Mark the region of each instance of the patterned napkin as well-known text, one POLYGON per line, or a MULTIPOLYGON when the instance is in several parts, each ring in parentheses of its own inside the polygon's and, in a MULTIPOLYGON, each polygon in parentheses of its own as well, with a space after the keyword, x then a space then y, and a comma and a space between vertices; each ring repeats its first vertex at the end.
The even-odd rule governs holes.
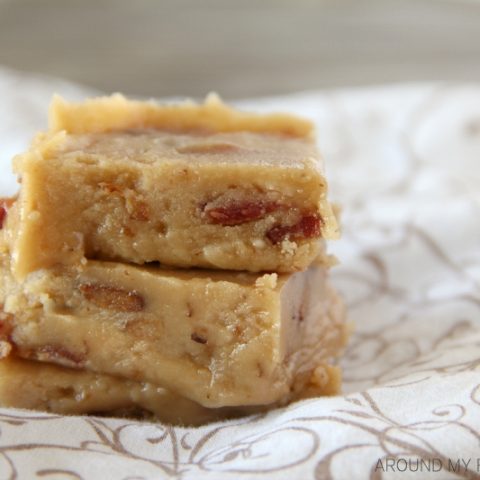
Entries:
MULTIPOLYGON (((343 204, 343 239, 330 245, 342 263, 332 271, 334 282, 346 298, 355 330, 344 359, 344 396, 306 400, 266 414, 195 428, 177 428, 125 420, 87 417, 67 417, 0 408, 0 478, 130 479, 219 479, 258 478, 280 479, 480 478, 480 85, 424 84, 300 94, 241 102, 239 106, 261 110, 286 110, 310 117, 317 123, 319 139, 326 161, 333 199, 343 204)), ((11 154, 22 150, 35 130, 45 126, 45 111, 53 90, 75 99, 84 96, 87 90, 47 78, 26 77, 0 69, 0 188, 4 194, 16 190, 9 168, 11 154)))

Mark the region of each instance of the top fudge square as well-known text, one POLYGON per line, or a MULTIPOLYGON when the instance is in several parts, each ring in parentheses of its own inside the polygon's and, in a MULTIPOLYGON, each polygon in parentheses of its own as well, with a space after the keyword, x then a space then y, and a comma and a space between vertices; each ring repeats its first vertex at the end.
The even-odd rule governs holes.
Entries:
POLYGON ((159 105, 152 102, 131 101, 118 94, 75 104, 55 97, 50 108, 49 131, 36 136, 30 150, 14 159, 14 167, 22 186, 16 207, 17 229, 11 239, 15 274, 18 279, 40 268, 75 264, 85 258, 115 260, 140 264, 156 262, 175 267, 202 267, 233 270, 290 272, 306 268, 324 249, 322 239, 336 237, 338 227, 327 197, 327 184, 313 134, 313 125, 304 119, 282 114, 253 114, 237 111, 223 104, 217 96, 211 95, 201 104, 186 102, 174 105, 159 105))

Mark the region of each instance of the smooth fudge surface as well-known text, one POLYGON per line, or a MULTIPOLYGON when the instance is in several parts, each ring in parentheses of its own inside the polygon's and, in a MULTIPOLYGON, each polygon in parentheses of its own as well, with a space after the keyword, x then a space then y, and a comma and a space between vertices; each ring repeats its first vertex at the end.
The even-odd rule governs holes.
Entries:
MULTIPOLYGON (((110 262, 89 261, 77 267, 42 270, 33 273, 19 284, 10 273, 8 251, 3 251, 0 275, 0 302, 3 306, 1 330, 17 356, 125 377, 138 382, 149 382, 208 407, 269 404, 288 401, 323 371, 342 351, 346 336, 343 305, 336 293, 327 282, 325 266, 313 264, 307 271, 291 274, 254 274, 193 270, 186 271, 168 270, 157 267, 141 267, 110 262)), ((331 384, 328 378, 322 373, 324 385, 331 384)))
POLYGON ((172 106, 161 106, 146 102, 130 102, 119 95, 78 104, 69 104, 57 99, 52 106, 50 131, 37 136, 28 152, 16 158, 14 165, 22 186, 18 201, 17 229, 12 247, 14 273, 18 279, 35 270, 60 265, 74 265, 84 257, 138 263, 157 262, 176 267, 201 267, 233 270, 290 272, 305 269, 323 249, 322 239, 335 237, 338 233, 337 223, 327 198, 327 183, 309 122, 289 116, 244 114, 227 107, 213 96, 201 105, 189 103, 172 106))
POLYGON ((174 394, 163 388, 147 383, 140 383, 108 375, 104 375, 84 370, 77 370, 52 364, 21 359, 12 355, 0 361, 0 406, 38 410, 61 414, 99 414, 132 417, 159 421, 170 424, 191 425, 198 425, 240 415, 241 411, 233 409, 208 409, 192 401, 174 394))

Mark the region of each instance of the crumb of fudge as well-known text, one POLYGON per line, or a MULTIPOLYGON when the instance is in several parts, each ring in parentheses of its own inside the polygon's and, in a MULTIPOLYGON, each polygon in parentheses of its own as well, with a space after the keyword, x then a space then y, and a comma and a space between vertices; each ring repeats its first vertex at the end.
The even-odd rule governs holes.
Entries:
POLYGON ((10 342, 2 340, 0 340, 0 359, 3 359, 9 356, 12 350, 12 346, 10 342))
POLYGON ((255 282, 255 287, 259 288, 272 289, 272 290, 276 288, 278 279, 278 275, 275 273, 271 273, 273 274, 265 274, 257 279, 255 282))
POLYGON ((317 395, 334 395, 339 393, 341 384, 341 369, 337 366, 327 364, 323 364, 315 368, 312 373, 309 387, 313 390, 317 390, 317 395))
POLYGON ((281 253, 287 256, 291 256, 294 255, 298 247, 297 243, 289 240, 288 239, 284 239, 281 243, 281 253))
POLYGON ((257 249, 264 249, 267 245, 265 241, 263 239, 259 238, 253 238, 251 242, 253 247, 257 249))
POLYGON ((148 204, 141 198, 137 196, 134 190, 111 182, 101 182, 97 185, 109 196, 114 196, 120 200, 125 206, 125 208, 131 220, 146 221, 150 220, 150 209, 148 204))

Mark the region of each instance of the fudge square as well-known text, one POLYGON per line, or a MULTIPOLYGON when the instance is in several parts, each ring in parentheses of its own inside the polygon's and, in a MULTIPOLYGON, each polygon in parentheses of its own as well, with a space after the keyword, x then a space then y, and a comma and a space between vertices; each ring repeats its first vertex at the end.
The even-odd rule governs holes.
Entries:
POLYGON ((314 385, 318 393, 334 393, 339 385, 339 370, 331 364, 341 352, 346 339, 343 304, 327 282, 325 266, 313 263, 307 271, 281 275, 199 270, 175 270, 92 260, 76 267, 60 267, 33 272, 19 284, 10 273, 8 250, 1 254, 0 285, 0 302, 3 306, 0 323, 4 355, 10 350, 20 357, 113 375, 139 382, 149 382, 207 407, 262 405, 286 402, 314 385))
MULTIPOLYGON (((12 354, 0 360, 0 407, 39 410, 59 414, 74 415, 97 414, 143 419, 175 425, 190 426, 198 426, 208 423, 267 411, 269 406, 208 408, 151 383, 139 382, 85 370, 80 370, 49 363, 22 359, 12 354)), ((330 386, 321 388, 324 394, 336 393, 340 379, 332 375, 330 386)), ((309 388, 302 391, 302 398, 319 395, 318 385, 310 384, 309 388)))
POLYGON ((209 96, 203 104, 187 103, 160 106, 150 102, 130 101, 119 95, 90 100, 80 104, 69 104, 59 98, 54 99, 50 113, 50 131, 37 136, 28 152, 15 158, 14 166, 22 186, 18 202, 20 219, 13 246, 14 270, 17 279, 39 268, 79 263, 83 257, 141 264, 155 261, 174 267, 200 267, 235 270, 288 272, 305 269, 322 249, 322 239, 337 237, 337 224, 327 197, 327 185, 310 123, 302 119, 280 114, 261 115, 238 112, 226 106, 215 96, 209 96))
POLYGON ((25 360, 12 355, 0 360, 0 407, 20 408, 38 410, 67 415, 100 414, 135 417, 161 421, 165 423, 195 426, 252 412, 247 409, 208 409, 153 384, 136 382, 117 377, 40 362, 25 360))

